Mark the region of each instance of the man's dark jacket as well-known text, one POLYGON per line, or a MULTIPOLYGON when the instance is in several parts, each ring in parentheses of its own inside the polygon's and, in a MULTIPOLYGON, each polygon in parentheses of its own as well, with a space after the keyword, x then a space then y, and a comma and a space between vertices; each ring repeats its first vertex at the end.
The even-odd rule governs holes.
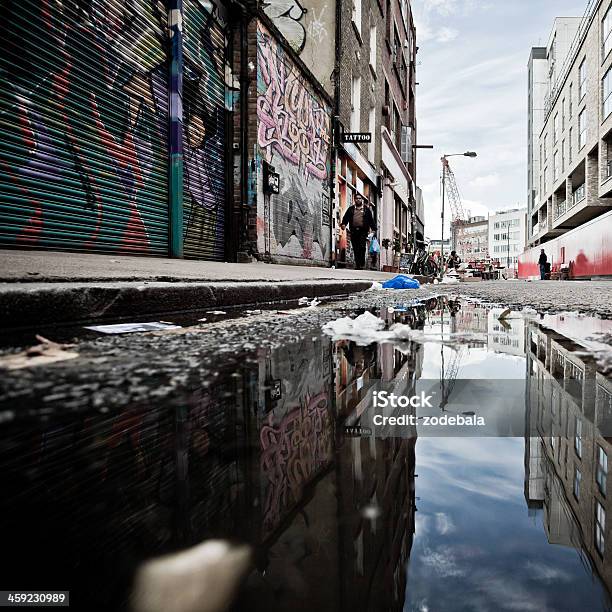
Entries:
POLYGON ((545 253, 541 252, 538 261, 539 265, 545 265, 547 262, 547 257, 545 253))
MULTIPOLYGON (((377 229, 372 213, 369 207, 365 206, 364 211, 363 228, 359 228, 367 231, 371 230, 375 232, 377 229)), ((352 231, 353 217, 355 208, 354 204, 347 209, 347 210, 342 220, 342 225, 348 225, 352 231)))

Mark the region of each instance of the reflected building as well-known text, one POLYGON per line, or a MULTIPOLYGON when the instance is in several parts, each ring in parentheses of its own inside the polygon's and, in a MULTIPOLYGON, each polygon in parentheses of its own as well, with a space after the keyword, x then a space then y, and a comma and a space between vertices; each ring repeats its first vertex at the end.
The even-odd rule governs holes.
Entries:
MULTIPOLYGON (((358 421, 369 380, 410 380, 421 375, 422 345, 356 347, 348 343, 334 344, 324 337, 308 338, 272 351, 266 349, 219 366, 216 375, 164 405, 136 405, 82 414, 66 413, 47 420, 43 407, 3 426, 0 442, 0 478, 3 551, 13 561, 5 573, 6 582, 26 588, 71 588, 71 602, 77 608, 125 610, 133 572, 143 560, 200 543, 209 538, 228 538, 252 544, 256 567, 248 579, 235 610, 402 610, 406 585, 406 568, 414 531, 414 475, 416 439, 345 436, 344 424, 358 421)), ((396 315, 415 325, 422 324, 423 312, 408 310, 396 315)))
POLYGON ((608 461, 612 454, 612 382, 598 370, 596 362, 571 340, 557 331, 546 329, 534 322, 527 322, 527 396, 525 454, 525 495, 529 509, 541 509, 547 537, 550 543, 572 547, 580 551, 581 556, 601 579, 608 592, 612 592, 612 542, 610 538, 610 526, 612 522, 612 488, 608 474, 608 461))

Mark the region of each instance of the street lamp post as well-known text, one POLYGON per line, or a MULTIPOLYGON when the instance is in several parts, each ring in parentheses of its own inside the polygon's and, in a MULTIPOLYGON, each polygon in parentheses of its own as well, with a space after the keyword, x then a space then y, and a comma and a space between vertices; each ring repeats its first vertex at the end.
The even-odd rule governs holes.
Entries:
POLYGON ((507 228, 506 226, 507 234, 507 275, 509 275, 510 265, 510 221, 507 221, 507 228))
POLYGON ((445 212, 445 176, 446 160, 452 156, 464 156, 473 158, 477 157, 477 152, 468 151, 460 154, 446 154, 441 157, 442 167, 442 177, 441 175, 442 186, 441 205, 442 203, 441 218, 442 227, 441 232, 441 272, 440 276, 443 277, 445 265, 444 252, 444 234, 445 212))

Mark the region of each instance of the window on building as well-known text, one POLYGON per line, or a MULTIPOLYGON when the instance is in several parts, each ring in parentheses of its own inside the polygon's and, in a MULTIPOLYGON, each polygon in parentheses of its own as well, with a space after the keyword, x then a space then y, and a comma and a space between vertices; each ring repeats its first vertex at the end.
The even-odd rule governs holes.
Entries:
POLYGON ((394 111, 395 115, 394 124, 395 128, 394 135, 394 140, 396 148, 398 152, 401 150, 401 138, 403 123, 402 125, 401 116, 399 110, 394 106, 394 111))
POLYGON ((602 53, 604 60, 612 49, 612 7, 609 7, 604 17, 602 24, 602 39, 603 43, 602 46, 603 50, 602 53))
POLYGON ((368 146, 368 158, 373 164, 375 160, 376 122, 376 107, 371 107, 369 112, 368 129, 371 135, 371 140, 368 146))
POLYGON ((596 479, 599 491, 604 497, 606 496, 607 476, 608 471, 607 460, 607 455, 605 451, 599 446, 597 446, 598 461, 596 475, 596 479))
POLYGON ((558 150, 554 152, 553 160, 554 176, 553 180, 557 180, 559 176, 559 155, 558 150))
POLYGON ((558 142, 559 130, 559 115, 557 112, 554 117, 553 124, 553 143, 557 143, 558 142))
POLYGON ((392 123, 391 100, 390 89, 388 81, 385 78, 385 107, 386 113, 384 117, 384 125, 391 133, 392 129, 392 123))
POLYGON ((577 468, 575 468, 573 486, 573 494, 578 501, 580 498, 581 479, 582 479, 581 471, 577 468))
POLYGON ((607 71, 603 79, 602 96, 603 94, 603 118, 605 119, 609 116, 612 111, 612 66, 607 71))
POLYGON ((599 554, 603 557, 605 546, 605 530, 606 512, 601 503, 596 500, 595 505, 595 545, 599 554))
POLYGON ((352 19, 357 31, 361 34, 362 11, 361 0, 353 0, 353 6, 352 19))
POLYGON ((544 137, 543 146, 543 157, 545 163, 547 160, 547 152, 548 148, 547 144, 547 133, 544 137))
POLYGON ((568 163, 572 163, 572 146, 573 128, 570 128, 568 132, 568 163))
POLYGON ((561 108, 562 113, 561 126, 562 131, 565 130, 566 116, 566 100, 564 97, 562 100, 562 110, 561 108))
POLYGON ((586 57, 580 65, 579 70, 579 87, 578 98, 580 102, 586 94, 586 84, 587 76, 586 61, 586 57))
POLYGON ((541 173, 543 160, 542 155, 542 145, 540 142, 539 149, 539 169, 541 173))
POLYGON ((580 459, 582 456, 582 422, 579 417, 575 417, 575 437, 574 446, 576 454, 580 459))
POLYGON ((352 132, 359 132, 360 130, 361 88, 361 76, 353 76, 351 90, 351 114, 350 127, 352 132))
POLYGON ((578 134, 579 132, 578 141, 578 149, 581 150, 586 144, 587 135, 586 124, 586 109, 583 109, 580 113, 578 117, 578 134))
POLYGON ((568 105, 568 117, 571 119, 573 115, 573 85, 571 82, 569 86, 568 97, 569 100, 568 105))
POLYGON ((566 147, 566 143, 565 139, 563 139, 561 145, 561 172, 564 173, 565 171, 565 163, 566 147))
POLYGON ((377 62, 377 29, 375 25, 370 27, 370 50, 369 63, 374 72, 376 72, 377 62))

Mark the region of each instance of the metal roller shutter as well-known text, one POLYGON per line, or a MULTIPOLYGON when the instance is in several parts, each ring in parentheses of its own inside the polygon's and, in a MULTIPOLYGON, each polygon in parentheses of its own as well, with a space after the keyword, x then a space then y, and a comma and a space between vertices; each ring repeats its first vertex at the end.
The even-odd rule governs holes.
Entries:
POLYGON ((164 3, 145 0, 64 0, 58 3, 45 0, 9 0, 2 5, 1 34, 4 48, 0 62, 0 244, 101 252, 117 252, 168 255, 168 117, 166 45, 164 41, 167 12, 164 3))
POLYGON ((201 4, 213 6, 210 2, 202 3, 197 0, 184 0, 183 43, 184 55, 183 103, 184 196, 184 257, 218 260, 224 260, 224 237, 226 188, 225 119, 225 35, 217 13, 213 16, 201 4))

